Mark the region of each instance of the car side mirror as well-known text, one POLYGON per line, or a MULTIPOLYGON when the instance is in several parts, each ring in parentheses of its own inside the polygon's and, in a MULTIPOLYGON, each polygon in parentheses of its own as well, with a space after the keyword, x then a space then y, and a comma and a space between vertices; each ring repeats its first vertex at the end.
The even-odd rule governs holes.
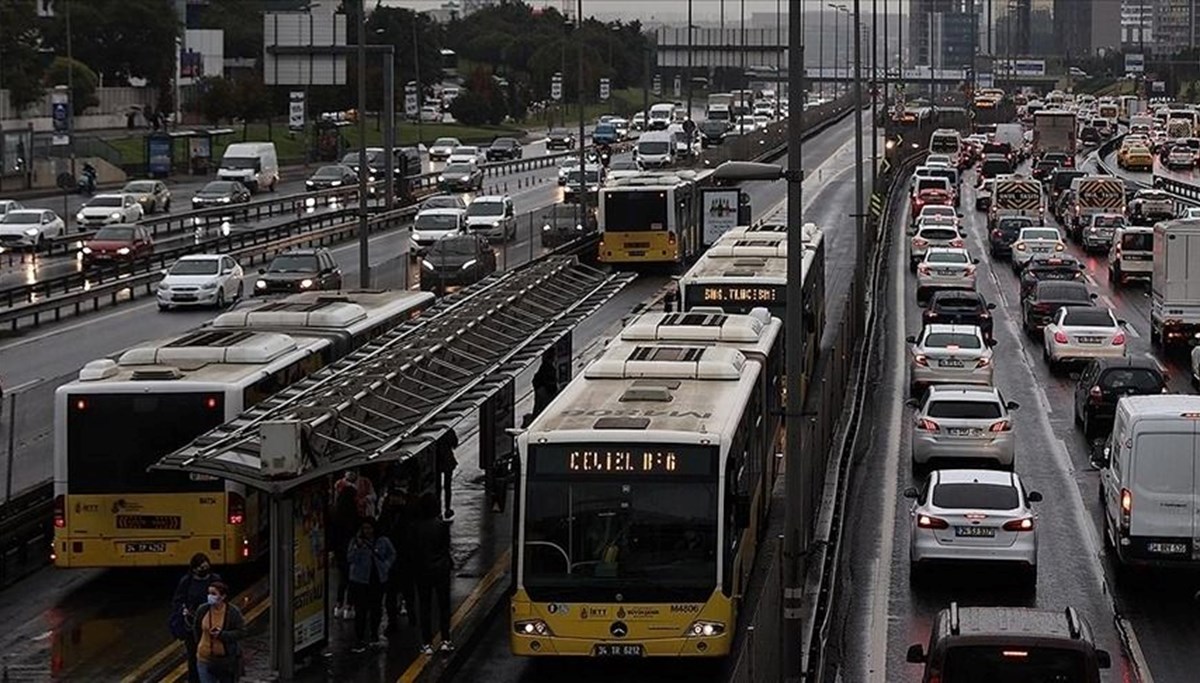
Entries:
POLYGON ((998 344, 997 340, 993 339, 987 339, 985 343, 989 348, 993 348, 998 344))
POLYGON ((919 495, 918 491, 916 487, 907 487, 903 492, 903 497, 911 499, 916 499, 919 495))
POLYGON ((910 398, 905 401, 905 405, 912 408, 917 409, 920 407, 920 401, 915 398, 910 398))
POLYGON ((264 274, 267 272, 265 268, 259 268, 258 271, 259 274, 264 274))
POLYGON ((1128 326, 1128 321, 1123 319, 1118 319, 1118 325, 1124 327, 1128 326))
POLYGON ((964 218, 964 214, 962 213, 956 213, 956 216, 961 219, 962 218, 964 218))
POLYGON ((1043 497, 1041 493, 1037 491, 1030 491, 1026 497, 1027 501, 1031 503, 1038 503, 1043 501, 1043 497))
POLYGON ((980 264, 980 259, 976 258, 972 259, 972 264, 976 265, 980 264))
POLYGON ((1106 650, 1098 649, 1095 651, 1097 663, 1097 667, 1101 669, 1110 669, 1112 666, 1112 662, 1111 655, 1106 650))
POLYGON ((1010 401, 1005 404, 1007 410, 1011 411, 1016 410, 1020 408, 1020 404, 1014 401, 1010 401))
POLYGON ((918 339, 914 336, 909 336, 907 337, 906 338, 906 342, 912 344, 916 344, 918 339))
POLYGON ((917 664, 925 663, 927 661, 927 657, 923 649, 923 646, 919 644, 914 644, 909 647, 906 653, 906 660, 908 663, 917 664))
POLYGON ((1098 294, 1093 292, 1089 294, 1089 298, 1093 300, 1099 299, 1098 298, 1098 294))
POLYGON ((989 310, 995 310, 996 308, 996 304, 994 303, 988 303, 986 307, 989 310))

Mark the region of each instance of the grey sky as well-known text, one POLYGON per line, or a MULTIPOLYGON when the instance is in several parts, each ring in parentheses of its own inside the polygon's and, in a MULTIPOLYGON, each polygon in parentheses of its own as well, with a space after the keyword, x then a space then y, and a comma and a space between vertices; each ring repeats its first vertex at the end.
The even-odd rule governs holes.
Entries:
MULTIPOLYGON (((652 17, 661 21, 686 17, 688 0, 584 0, 584 14, 610 18, 621 16, 649 21, 652 17)), ((693 16, 698 19, 719 19, 722 0, 693 0, 693 16)), ((383 0, 383 4, 413 8, 422 10, 439 7, 443 4, 441 0, 383 0)), ((775 12, 777 0, 745 0, 745 11, 748 19, 753 12, 775 12)), ((741 8, 742 0, 724 0, 726 22, 737 21, 741 8)), ((894 13, 901 2, 907 8, 909 0, 875 0, 882 9, 885 4, 894 13)), ((808 11, 815 12, 829 0, 802 0, 808 11)), ((564 0, 532 0, 530 4, 552 6, 562 8, 564 0)), ((869 13, 873 0, 861 0, 862 11, 869 13)), ((578 0, 566 0, 573 8, 578 0)), ((788 0, 780 0, 786 12, 788 0)), ((838 0, 849 5, 852 0, 838 0)))

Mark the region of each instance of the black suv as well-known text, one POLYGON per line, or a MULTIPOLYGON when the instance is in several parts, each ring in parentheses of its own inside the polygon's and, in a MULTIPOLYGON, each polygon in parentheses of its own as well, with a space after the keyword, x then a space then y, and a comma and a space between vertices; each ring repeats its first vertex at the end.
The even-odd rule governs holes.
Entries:
POLYGON ((328 249, 321 248, 313 249, 296 249, 277 255, 266 269, 260 269, 254 290, 256 294, 290 293, 320 290, 339 290, 342 285, 342 272, 336 261, 328 249))
POLYGON ((1074 417, 1076 424, 1081 426, 1085 437, 1089 439, 1111 430, 1118 400, 1123 396, 1160 394, 1166 391, 1166 377, 1154 361, 1123 356, 1123 358, 1092 359, 1079 375, 1074 394, 1074 417))
POLYGON ((550 132, 546 141, 546 147, 548 151, 558 149, 567 150, 574 149, 576 145, 576 139, 575 134, 568 130, 564 129, 557 129, 550 132))
POLYGON ((495 253, 488 243, 487 239, 481 235, 464 233, 437 240, 423 256, 421 263, 420 284, 423 291, 435 291, 445 294, 450 286, 465 286, 473 284, 495 272, 497 264, 495 253))
POLYGON ((515 138, 507 137, 502 137, 494 140, 486 151, 486 157, 488 161, 506 161, 510 160, 521 159, 523 155, 523 150, 521 144, 515 138))
POLYGON ((952 602, 950 607, 939 612, 934 620, 927 651, 918 643, 909 647, 906 658, 909 663, 925 665, 922 683, 978 683, 984 681, 1069 681, 1073 683, 1101 683, 1101 671, 1112 667, 1109 652, 1097 647, 1091 625, 1071 607, 1057 610, 1011 607, 960 607, 952 602))
POLYGON ((1033 218, 1026 216, 1003 216, 997 218, 994 228, 988 233, 989 249, 992 256, 996 258, 1009 258, 1012 254, 1012 245, 1017 239, 1022 228, 1031 227, 1037 227, 1038 223, 1033 218))
POLYGON ((1064 254, 1058 256, 1040 255, 1031 259, 1021 274, 1019 294, 1019 299, 1023 299, 1028 296, 1038 282, 1045 281, 1079 281, 1084 279, 1085 265, 1073 256, 1064 254))
POLYGON ((993 320, 991 311, 995 309, 995 304, 987 302, 983 295, 975 291, 959 290, 946 290, 933 293, 925 304, 921 304, 925 309, 922 316, 923 324, 950 324, 973 325, 979 327, 985 339, 990 341, 993 337, 993 320))
POLYGON ((1060 308, 1068 306, 1093 306, 1096 294, 1090 292, 1082 282, 1046 281, 1039 281, 1034 286, 1026 298, 1022 299, 1022 321, 1025 331, 1031 335, 1040 334, 1042 330, 1060 308))

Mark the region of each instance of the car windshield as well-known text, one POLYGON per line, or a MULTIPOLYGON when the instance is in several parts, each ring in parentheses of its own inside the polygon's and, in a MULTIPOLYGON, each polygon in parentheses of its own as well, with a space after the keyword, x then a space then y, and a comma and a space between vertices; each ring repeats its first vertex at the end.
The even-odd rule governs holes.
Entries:
POLYGON ((1156 372, 1147 368, 1113 368, 1104 373, 1099 382, 1100 386, 1106 390, 1124 391, 1131 390, 1140 393, 1157 393, 1163 388, 1163 378, 1156 372))
POLYGON ((1010 485, 977 483, 945 483, 934 486, 931 502, 936 507, 950 509, 1011 510, 1018 508, 1019 500, 1016 488, 1010 485))
POLYGON ((722 120, 708 120, 701 123, 700 128, 704 133, 722 133, 728 129, 727 122, 722 120))
POLYGON ((637 171, 639 168, 636 161, 627 159, 623 160, 615 160, 610 163, 609 167, 610 171, 637 171))
POLYGON ((982 345, 981 340, 975 334, 955 332, 934 332, 927 334, 923 342, 923 346, 927 348, 946 348, 955 347, 965 349, 980 349, 982 345))
POLYGON ((459 219, 457 215, 449 214, 423 214, 418 214, 414 222, 414 228, 418 230, 456 230, 459 224, 459 219))
POLYGON ((503 202, 493 201, 484 201, 482 202, 477 200, 473 202, 467 207, 467 216, 499 216, 504 214, 504 206, 503 202))
POLYGON ((919 179, 917 187, 918 192, 929 190, 945 190, 948 184, 943 178, 935 178, 931 175, 930 177, 919 179))
POLYGON ((127 184, 124 189, 125 191, 133 193, 152 193, 155 188, 155 183, 150 181, 135 181, 127 184))
POLYGON ((0 222, 4 224, 37 224, 41 222, 41 211, 12 211, 4 215, 0 222))
POLYGON ((315 178, 331 178, 336 179, 341 178, 344 174, 344 169, 339 166, 322 166, 314 175, 315 178))
POLYGON ((1028 683, 1036 681, 1051 681, 1055 683, 1084 683, 1089 680, 1086 673, 1084 654, 1079 650, 1044 646, 974 645, 959 645, 947 648, 944 659, 941 680, 945 683, 1028 683))
POLYGON ((462 201, 459 197, 451 195, 439 195, 427 199, 421 203, 420 208, 422 210, 438 208, 465 208, 462 201))
POLYGON ((967 255, 961 252, 932 252, 927 255, 927 262, 943 264, 964 264, 969 262, 967 255))
POLYGON ((315 255, 303 254, 286 254, 277 257, 272 261, 268 269, 270 272, 285 273, 293 272, 296 273, 306 273, 315 272, 318 268, 318 260, 315 255))
POLYGON ((1074 326, 1103 327, 1115 327, 1116 323, 1112 318, 1111 314, 1107 310, 1077 307, 1073 307, 1068 309, 1063 321, 1063 325, 1074 326))
POLYGON ((610 135, 616 133, 616 128, 611 124, 600 124, 595 127, 593 134, 610 135))
POLYGON ((570 137, 571 133, 565 130, 558 129, 550 132, 550 137, 555 138, 562 139, 570 137))
POLYGON ((85 205, 89 208, 118 208, 122 206, 123 202, 121 197, 107 197, 101 196, 93 199, 85 205))
POLYGON ((1026 229, 1021 234, 1022 240, 1051 240, 1056 241, 1060 239, 1059 232, 1055 229, 1026 229))
POLYGON ((446 167, 443 172, 445 174, 457 174, 468 175, 472 172, 472 168, 469 164, 455 163, 456 164, 451 164, 446 167))
POLYGON ((219 259, 184 259, 176 262, 168 272, 172 275, 210 275, 217 274, 219 270, 219 259))
POLYGON ((1124 217, 1117 215, 1097 215, 1094 217, 1093 224, 1097 227, 1116 227, 1123 226, 1125 223, 1124 217))
POLYGON ((93 239, 99 241, 108 241, 125 242, 132 241, 134 234, 134 229, 126 227, 110 227, 101 229, 94 235, 93 239))
POLYGON ((921 216, 933 216, 956 217, 956 211, 951 207, 936 206, 934 207, 926 207, 922 209, 921 216))
POLYGON ((1002 218, 997 221, 997 228, 1003 231, 1016 231, 1033 225, 1033 221, 1030 218, 1002 218))
POLYGON ((437 241, 430 249, 428 253, 432 255, 444 254, 448 256, 453 255, 475 255, 477 248, 476 240, 472 238, 465 238, 463 239, 447 239, 437 241))
POLYGON ((954 239, 958 237, 957 231, 953 229, 941 228, 925 228, 920 231, 919 236, 924 239, 941 241, 954 239))
POLYGON ((1170 195, 1160 191, 1143 191, 1138 193, 1138 197, 1147 200, 1168 200, 1172 199, 1170 195))
POLYGON ((510 138, 500 138, 493 141, 492 146, 498 148, 510 148, 518 146, 517 140, 510 138))
POLYGON ((666 141, 647 141, 638 144, 638 152, 642 154, 651 154, 655 155, 666 154, 670 151, 670 143, 666 141))
POLYGON ((458 146, 458 140, 451 138, 439 138, 431 145, 434 147, 449 147, 453 148, 458 146))
POLYGON ((1121 238, 1121 246, 1122 250, 1131 251, 1151 251, 1153 246, 1153 235, 1149 233, 1124 233, 1121 238))
POLYGON ((991 400, 981 401, 946 399, 934 399, 927 405, 926 416, 933 418, 962 419, 996 419, 1002 417, 1002 411, 999 403, 991 400))
MULTIPOLYGON (((592 184, 598 183, 599 175, 597 171, 593 170, 585 171, 585 182, 592 184)), ((577 167, 568 173, 568 184, 578 184, 580 180, 580 173, 577 167)))
POLYGON ((225 157, 221 164, 222 168, 240 170, 253 170, 257 171, 260 167, 260 159, 251 157, 225 157))
POLYGON ((1042 283, 1037 293, 1038 298, 1045 300, 1064 302, 1090 302, 1091 298, 1086 288, 1081 283, 1042 283))
POLYGON ((223 195, 232 193, 235 186, 233 182, 219 181, 215 181, 207 184, 198 194, 217 195, 223 195))
POLYGON ((1012 165, 1006 160, 985 160, 981 166, 980 172, 986 176, 992 176, 1000 174, 1012 173, 1012 165))

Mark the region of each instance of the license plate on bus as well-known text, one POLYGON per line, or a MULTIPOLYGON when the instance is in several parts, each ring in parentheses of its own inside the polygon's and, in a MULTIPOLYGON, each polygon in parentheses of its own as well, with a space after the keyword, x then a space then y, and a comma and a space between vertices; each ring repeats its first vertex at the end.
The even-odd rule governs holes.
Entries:
POLYGON ((642 644, 597 644, 593 646, 592 656, 597 657, 613 658, 630 657, 640 657, 644 656, 644 650, 642 644))
POLYGON ((1188 553, 1188 546, 1184 543, 1170 543, 1152 542, 1147 544, 1147 551, 1151 553, 1160 554, 1181 555, 1188 553))
POLYGON ((139 542, 124 542, 124 552, 127 554, 136 554, 163 553, 167 552, 167 543, 164 541, 143 541, 139 542))
POLYGON ((958 537, 970 537, 991 538, 995 536, 995 527, 971 527, 955 526, 955 535, 958 537))
POLYGON ((961 368, 965 366, 962 360, 954 359, 944 359, 938 361, 939 367, 954 368, 961 368))

